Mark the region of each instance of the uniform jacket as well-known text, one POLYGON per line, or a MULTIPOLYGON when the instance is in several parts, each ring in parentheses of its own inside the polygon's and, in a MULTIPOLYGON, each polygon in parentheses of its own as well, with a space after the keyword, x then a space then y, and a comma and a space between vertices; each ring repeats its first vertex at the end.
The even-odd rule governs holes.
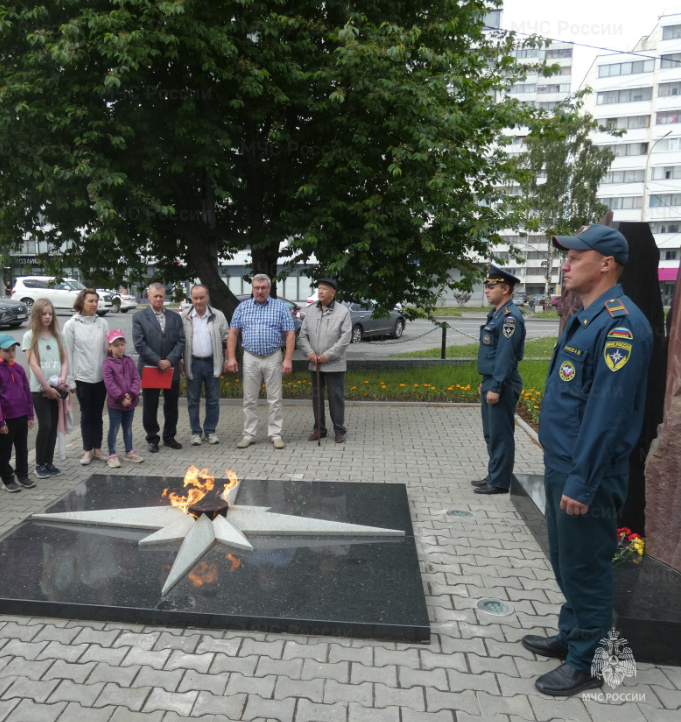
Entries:
POLYGON ((602 479, 627 473, 629 456, 640 435, 645 403, 647 371, 653 347, 652 332, 647 320, 617 284, 587 307, 581 308, 570 320, 555 348, 549 368, 539 425, 539 439, 544 449, 546 467, 569 475, 563 491, 566 496, 585 504, 590 504, 602 479))
POLYGON ((165 326, 165 332, 161 332, 160 326, 151 307, 147 307, 133 316, 133 344, 139 356, 138 371, 141 377, 144 365, 157 367, 159 360, 167 359, 173 367, 173 382, 179 381, 180 375, 179 362, 183 353, 185 342, 182 321, 179 314, 174 312, 164 311, 166 321, 165 326))
POLYGON ((67 352, 69 364, 68 384, 71 388, 75 387, 75 380, 87 383, 98 383, 102 381, 102 371, 103 363, 107 355, 107 342, 106 337, 109 330, 107 322, 97 315, 87 316, 76 313, 64 325, 62 336, 67 352))
POLYGON ((5 420, 19 418, 27 416, 30 421, 34 418, 34 414, 31 394, 27 377, 23 368, 15 362, 9 364, 3 360, 0 364, 0 426, 4 426, 5 420))
MULTIPOLYGON (((229 330, 229 324, 221 310, 211 308, 208 304, 205 311, 209 315, 208 324, 208 330, 210 335, 213 355, 213 374, 214 378, 220 377, 225 356, 226 343, 229 330)), ((182 315, 182 320, 185 338, 185 346, 183 356, 185 374, 188 379, 193 379, 192 370, 193 319, 193 306, 188 312, 182 315)))
POLYGON ((128 356, 117 358, 111 355, 106 358, 103 367, 103 376, 108 395, 107 400, 107 408, 123 411, 131 411, 138 405, 141 385, 140 376, 133 360, 128 356), (131 397, 131 404, 127 407, 121 404, 127 392, 131 397))
MULTIPOLYGON (((347 370, 346 352, 351 339, 352 326, 349 308, 334 300, 325 311, 322 306, 321 302, 314 303, 308 310, 303 320, 298 340, 298 346, 308 357, 311 352, 320 355, 325 355, 328 363, 320 364, 320 370, 327 372, 338 372, 347 370)), ((309 370, 315 370, 315 364, 309 363, 309 370)))
POLYGON ((518 362, 523 359, 525 335, 526 336, 524 316, 510 299, 499 309, 493 309, 488 315, 486 323, 481 327, 480 336, 480 344, 478 356, 478 372, 490 382, 485 384, 485 391, 491 391, 495 393, 501 393, 506 383, 517 370, 518 362))

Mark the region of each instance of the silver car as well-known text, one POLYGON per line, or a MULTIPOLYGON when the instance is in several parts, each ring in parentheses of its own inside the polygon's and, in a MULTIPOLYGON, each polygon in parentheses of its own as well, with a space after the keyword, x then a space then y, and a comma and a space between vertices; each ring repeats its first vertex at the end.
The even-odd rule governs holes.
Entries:
POLYGON ((390 316, 382 318, 374 317, 375 307, 372 303, 360 304, 359 303, 344 303, 350 310, 352 326, 352 343, 359 343, 365 338, 373 336, 388 336, 398 340, 403 334, 406 322, 400 307, 396 307, 390 312, 390 316))

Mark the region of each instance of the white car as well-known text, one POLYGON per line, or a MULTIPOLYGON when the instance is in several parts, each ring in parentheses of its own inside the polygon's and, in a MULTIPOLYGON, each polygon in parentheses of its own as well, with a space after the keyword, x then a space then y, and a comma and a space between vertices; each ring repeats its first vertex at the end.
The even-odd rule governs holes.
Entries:
MULTIPOLYGON (((56 282, 54 277, 42 276, 26 276, 16 278, 15 285, 12 291, 12 298, 26 305, 29 311, 37 299, 44 298, 49 300, 57 311, 62 310, 72 311, 74 303, 80 291, 86 288, 82 283, 74 279, 64 279, 60 282, 56 282)), ((98 292, 100 296, 97 314, 103 316, 113 308, 112 297, 108 292, 98 292)))
POLYGON ((115 312, 127 313, 130 309, 136 309, 138 304, 134 296, 114 290, 104 289, 96 289, 100 295, 107 294, 112 297, 112 311, 115 312))

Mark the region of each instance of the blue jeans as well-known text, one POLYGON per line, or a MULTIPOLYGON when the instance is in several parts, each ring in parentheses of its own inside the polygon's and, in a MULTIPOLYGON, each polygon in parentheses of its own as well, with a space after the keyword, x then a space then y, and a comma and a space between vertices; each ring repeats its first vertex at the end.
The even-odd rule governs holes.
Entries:
POLYGON ((206 414, 203 429, 206 435, 215 433, 219 417, 219 406, 220 378, 213 378, 213 362, 192 359, 191 370, 193 378, 187 380, 187 394, 189 418, 192 435, 201 435, 202 431, 199 414, 202 383, 205 387, 205 396, 206 414))
POLYGON ((122 426, 125 451, 127 453, 133 450, 132 433, 132 427, 134 416, 134 409, 127 411, 119 410, 108 408, 109 420, 109 427, 107 439, 109 452, 109 455, 116 455, 116 438, 120 427, 122 426))

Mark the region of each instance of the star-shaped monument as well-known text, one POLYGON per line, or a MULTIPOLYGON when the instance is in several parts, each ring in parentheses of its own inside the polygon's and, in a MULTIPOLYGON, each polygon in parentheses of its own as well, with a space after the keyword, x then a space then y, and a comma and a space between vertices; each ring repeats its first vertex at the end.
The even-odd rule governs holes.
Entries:
POLYGON ((66 522, 85 525, 157 530, 138 541, 140 546, 156 545, 172 542, 182 542, 161 592, 165 596, 185 574, 190 571, 215 542, 240 551, 254 551, 246 535, 365 537, 405 536, 405 531, 274 513, 269 511, 270 507, 239 505, 235 503, 239 488, 239 483, 234 473, 227 471, 230 481, 220 494, 210 494, 213 489, 213 479, 206 468, 200 472, 191 466, 183 483, 194 487, 186 498, 164 492, 174 505, 85 511, 33 514, 32 518, 45 521, 66 522))

